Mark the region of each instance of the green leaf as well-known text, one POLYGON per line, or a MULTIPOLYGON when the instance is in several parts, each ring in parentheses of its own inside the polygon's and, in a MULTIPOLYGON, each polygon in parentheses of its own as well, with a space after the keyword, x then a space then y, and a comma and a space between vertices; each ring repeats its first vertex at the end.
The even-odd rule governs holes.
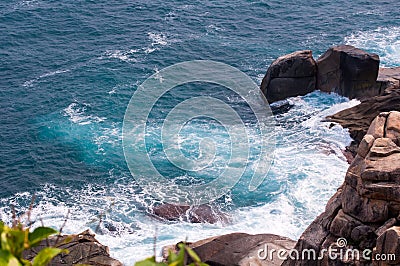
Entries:
POLYGON ((154 256, 149 258, 148 258, 142 261, 137 262, 136 261, 135 266, 168 266, 167 264, 163 263, 157 263, 154 256))
POLYGON ((135 266, 151 266, 156 265, 155 261, 155 257, 154 256, 149 258, 148 258, 142 261, 137 262, 136 261, 135 266))
POLYGON ((168 262, 172 262, 176 261, 177 257, 178 257, 177 254, 176 254, 171 250, 169 250, 168 258, 168 262))
POLYGON ((179 245, 178 243, 179 251, 179 252, 176 258, 176 262, 180 263, 175 265, 177 265, 184 266, 185 254, 185 244, 181 243, 179 245))
POLYGON ((0 233, 2 233, 4 229, 5 225, 4 222, 0 221, 0 233))
POLYGON ((194 262, 201 262, 200 258, 199 257, 192 249, 187 246, 185 246, 185 248, 187 252, 194 262))
POLYGON ((9 251, 1 250, 0 251, 0 265, 3 266, 21 266, 21 264, 18 260, 18 259, 13 256, 9 251))
POLYGON ((46 266, 54 257, 63 252, 67 252, 66 250, 55 248, 45 247, 47 248, 42 249, 34 258, 32 266, 46 266))
POLYGON ((38 227, 31 233, 29 233, 29 242, 30 246, 34 246, 38 244, 44 239, 45 239, 49 236, 57 233, 57 231, 51 228, 47 227, 38 227))
POLYGON ((19 229, 13 229, 6 226, 5 225, 4 230, 1 234, 0 239, 1 237, 1 248, 8 251, 13 255, 18 258, 20 258, 23 250, 24 250, 25 231, 23 231, 19 229))

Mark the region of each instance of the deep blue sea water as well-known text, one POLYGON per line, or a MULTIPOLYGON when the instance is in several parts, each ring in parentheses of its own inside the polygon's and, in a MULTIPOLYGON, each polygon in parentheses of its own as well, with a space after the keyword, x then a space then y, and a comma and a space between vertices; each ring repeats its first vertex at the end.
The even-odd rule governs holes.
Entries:
MULTIPOLYGON (((335 44, 348 43, 380 55, 382 66, 400 66, 400 2, 394 0, 382 1, 225 1, 72 1, 10 0, 0 2, 0 219, 10 220, 11 204, 21 213, 27 208, 33 194, 38 195, 33 213, 34 219, 42 218, 45 224, 60 226, 68 209, 71 213, 64 231, 71 233, 90 228, 95 229, 101 215, 103 220, 98 238, 111 248, 111 254, 128 265, 151 254, 154 230, 158 228, 158 247, 182 240, 186 237, 191 241, 209 236, 236 231, 252 233, 275 233, 297 238, 306 227, 323 209, 326 202, 343 180, 347 165, 341 151, 350 141, 348 133, 338 127, 330 128, 320 120, 328 114, 355 104, 342 97, 315 92, 306 96, 290 99, 294 106, 290 111, 276 117, 277 146, 274 165, 261 189, 251 193, 239 186, 218 201, 219 207, 228 213, 233 221, 228 225, 191 224, 184 222, 168 223, 156 220, 148 215, 148 211, 156 200, 141 190, 130 173, 124 159, 122 148, 122 122, 127 104, 137 88, 145 79, 167 66, 184 61, 200 59, 214 60, 234 66, 248 75, 259 85, 269 64, 278 56, 301 49, 311 49, 316 57, 335 44)), ((191 133, 200 135, 204 132, 193 127, 191 133)), ((159 167, 163 168, 163 162, 155 158, 159 167)))

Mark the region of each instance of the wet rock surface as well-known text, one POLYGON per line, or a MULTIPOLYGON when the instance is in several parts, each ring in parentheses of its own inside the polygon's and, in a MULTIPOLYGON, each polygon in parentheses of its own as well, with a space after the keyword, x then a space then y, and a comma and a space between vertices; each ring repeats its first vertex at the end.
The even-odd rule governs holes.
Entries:
POLYGON ((185 221, 193 223, 208 223, 213 224, 218 222, 227 223, 229 219, 228 215, 222 212, 217 208, 205 204, 197 206, 177 205, 167 203, 156 206, 151 210, 152 214, 159 218, 164 219, 170 221, 185 221))
POLYGON ((273 62, 268 69, 266 74, 262 81, 261 88, 269 103, 275 102, 290 97, 307 94, 315 90, 316 86, 316 72, 317 70, 315 61, 312 56, 312 53, 309 49, 304 51, 299 51, 280 57, 273 62))
MULTIPOLYGON (((205 262, 210 265, 229 266, 239 265, 242 266, 254 265, 269 266, 277 266, 282 264, 283 260, 277 256, 277 252, 271 252, 271 250, 289 250, 293 248, 296 242, 288 238, 270 234, 265 234, 251 235, 243 233, 233 233, 225 235, 210 238, 191 243, 189 245, 199 256, 203 262, 205 262)), ((176 252, 176 247, 174 246, 164 247, 163 256, 166 257, 168 253, 167 251, 171 249, 176 252)), ((186 262, 190 263, 190 260, 186 262)))
POLYGON ((340 45, 329 48, 316 62, 318 71, 317 80, 317 89, 327 92, 335 92, 341 95, 351 98, 361 98, 378 95, 380 94, 380 86, 375 85, 378 76, 379 64, 379 56, 375 54, 369 53, 349 45, 340 45))
POLYGON ((38 246, 24 252, 23 256, 25 259, 32 260, 40 250, 50 245, 62 249, 66 249, 70 252, 67 254, 61 254, 57 256, 48 264, 49 266, 64 265, 75 265, 80 264, 84 265, 105 266, 122 266, 122 263, 110 257, 109 248, 99 243, 92 234, 87 230, 77 235, 65 235, 60 237, 54 236, 49 238, 48 241, 44 240, 38 246))

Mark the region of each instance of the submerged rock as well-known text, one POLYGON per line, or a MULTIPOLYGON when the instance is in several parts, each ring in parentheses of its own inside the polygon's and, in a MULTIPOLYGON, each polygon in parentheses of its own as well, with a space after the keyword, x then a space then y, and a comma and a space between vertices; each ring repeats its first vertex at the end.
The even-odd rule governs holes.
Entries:
POLYGON ((163 219, 170 221, 180 221, 178 220, 187 221, 193 223, 208 223, 213 224, 218 222, 227 223, 229 219, 227 215, 219 210, 208 205, 203 204, 198 206, 176 205, 167 203, 156 206, 152 209, 152 214, 163 219))
POLYGON ((266 74, 261 83, 261 89, 268 101, 270 103, 285 99, 289 97, 304 95, 315 90, 316 86, 316 70, 317 72, 316 64, 312 56, 312 53, 309 49, 304 51, 299 51, 280 57, 273 62, 268 69, 266 74))
POLYGON ((294 107, 294 104, 289 101, 290 100, 285 99, 285 100, 278 101, 271 104, 270 107, 273 114, 274 115, 276 116, 277 115, 283 114, 287 112, 293 107, 294 107))
MULTIPOLYGON (((64 265, 76 265, 80 264, 83 265, 106 266, 122 266, 122 263, 110 257, 109 249, 96 240, 93 233, 92 235, 88 230, 76 235, 64 235, 60 237, 53 236, 48 239, 50 245, 63 249, 67 249, 70 253, 66 254, 61 254, 57 256, 48 264, 49 266, 64 265)), ((24 252, 23 257, 28 260, 32 260, 41 249, 47 247, 47 243, 45 239, 38 246, 24 252)))
POLYGON ((380 86, 377 85, 376 81, 378 76, 379 64, 379 56, 375 54, 369 53, 349 45, 340 45, 328 49, 322 56, 318 58, 317 63, 318 72, 317 79, 317 89, 327 92, 335 92, 341 95, 351 98, 361 98, 378 95, 380 94, 380 86))

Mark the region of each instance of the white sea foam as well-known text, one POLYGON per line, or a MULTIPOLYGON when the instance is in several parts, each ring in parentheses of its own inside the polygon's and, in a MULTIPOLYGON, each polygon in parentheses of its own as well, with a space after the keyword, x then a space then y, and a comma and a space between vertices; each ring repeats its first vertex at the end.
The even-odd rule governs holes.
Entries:
POLYGON ((224 31, 226 30, 221 26, 220 26, 213 24, 209 24, 211 25, 207 25, 206 28, 207 33, 214 33, 224 31))
MULTIPOLYGON (((105 57, 108 58, 113 58, 118 59, 122 61, 129 62, 137 62, 137 53, 141 51, 138 49, 130 49, 126 51, 118 50, 109 50, 105 52, 105 57)), ((99 58, 101 59, 104 58, 103 56, 99 58)))
POLYGON ((67 69, 63 70, 59 70, 46 73, 45 73, 41 75, 36 78, 32 79, 28 81, 25 81, 23 84, 24 87, 31 87, 34 83, 39 81, 41 79, 53 76, 59 74, 66 73, 70 71, 70 69, 67 69))
POLYGON ((80 104, 76 102, 73 102, 67 107, 63 110, 64 112, 64 116, 67 116, 71 122, 81 125, 87 125, 93 123, 97 123, 102 122, 107 119, 104 117, 100 117, 93 115, 87 115, 86 112, 88 105, 86 104, 80 104))
MULTIPOLYGON (((159 32, 148 32, 147 34, 150 41, 150 44, 142 48, 137 49, 119 50, 120 49, 114 50, 107 50, 103 55, 98 58, 100 59, 109 58, 114 59, 118 59, 122 61, 130 63, 134 63, 138 62, 143 54, 149 54, 155 51, 160 50, 160 48, 169 44, 166 34, 159 32)), ((171 40, 172 42, 177 41, 175 40, 171 40)))
POLYGON ((366 31, 360 31, 353 33, 349 36, 347 36, 344 40, 345 43, 351 45, 378 53, 381 59, 382 65, 387 66, 400 66, 400 27, 380 27, 374 30, 366 31))
POLYGON ((16 3, 13 7, 13 10, 25 9, 29 9, 38 7, 42 2, 43 1, 35 0, 23 0, 25 1, 20 1, 16 3))
MULTIPOLYGON (((151 217, 146 212, 155 202, 146 191, 140 190, 131 176, 121 176, 115 173, 114 169, 109 170, 110 179, 115 181, 105 186, 94 184, 79 188, 58 187, 47 183, 37 194, 38 200, 31 214, 35 226, 40 226, 40 217, 45 224, 59 228, 62 224, 69 209, 70 214, 63 233, 76 233, 89 228, 96 230, 101 216, 102 223, 99 228, 97 240, 110 247, 111 255, 120 260, 126 265, 131 265, 136 261, 152 255, 153 245, 153 236, 157 229, 157 256, 163 247, 183 240, 194 241, 207 237, 234 232, 259 233, 271 233, 283 235, 296 239, 314 218, 323 211, 325 204, 342 182, 348 165, 341 151, 351 140, 347 131, 338 126, 329 129, 329 123, 320 122, 325 116, 355 105, 356 101, 344 102, 344 99, 334 94, 328 95, 316 92, 308 96, 289 99, 293 105, 292 109, 278 117, 277 136, 280 140, 276 150, 275 162, 269 175, 273 184, 279 183, 282 187, 264 197, 273 196, 273 199, 255 206, 239 207, 233 208, 229 213, 231 220, 229 226, 219 223, 213 225, 205 224, 192 224, 184 222, 167 223, 151 217), (319 104, 329 100, 329 104, 319 104)), ((32 194, 28 193, 21 193, 9 198, 0 200, 0 217, 9 223, 11 215, 10 204, 14 204, 19 213, 27 209, 32 194)), ((121 133, 120 129, 121 125, 117 123, 101 130, 94 139, 100 150, 107 152, 105 145, 117 146, 120 139, 121 133)), ((87 114, 87 105, 74 102, 63 111, 72 122, 77 124, 101 121, 87 114)), ((231 195, 227 195, 225 204, 234 206, 235 202, 231 195)))
POLYGON ((148 35, 149 39, 152 41, 151 45, 154 46, 159 45, 164 46, 168 44, 166 35, 163 33, 159 33, 149 32, 148 35))
POLYGON ((158 33, 154 32, 147 32, 149 40, 150 38, 151 43, 148 47, 144 49, 145 54, 149 54, 155 51, 160 49, 160 47, 165 46, 168 44, 167 38, 165 34, 161 32, 158 33))

